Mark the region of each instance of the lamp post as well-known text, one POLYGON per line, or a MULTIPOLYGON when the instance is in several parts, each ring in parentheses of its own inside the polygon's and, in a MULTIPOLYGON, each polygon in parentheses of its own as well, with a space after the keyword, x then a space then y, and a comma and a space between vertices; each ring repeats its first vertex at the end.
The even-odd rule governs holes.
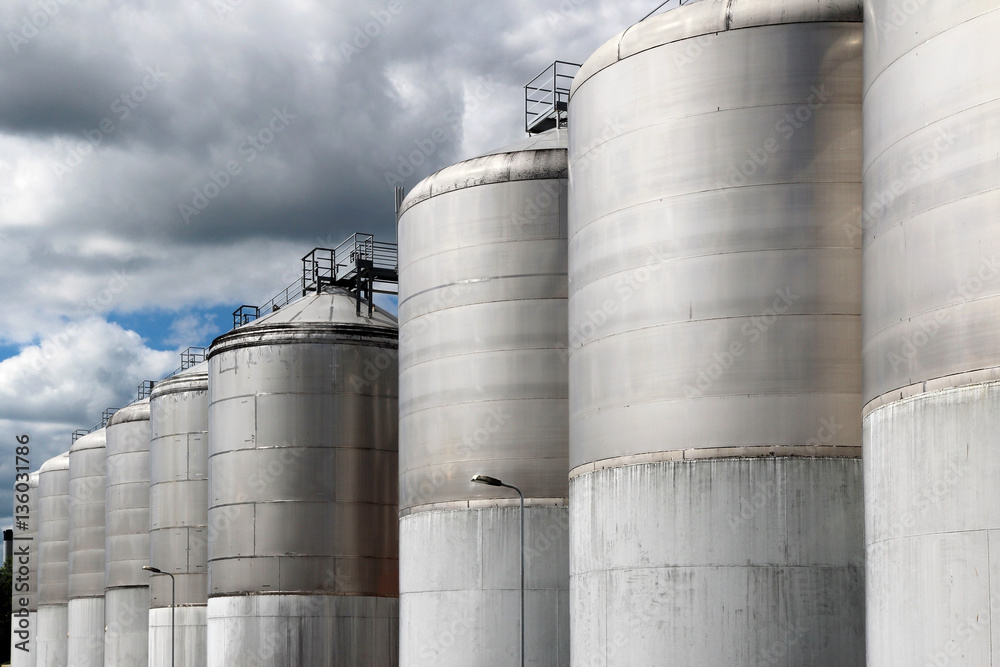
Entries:
POLYGON ((156 574, 165 574, 171 578, 171 663, 171 667, 174 667, 175 635, 175 578, 173 574, 161 570, 151 566, 147 565, 142 567, 143 570, 156 574))
POLYGON ((525 617, 524 606, 525 586, 524 582, 525 566, 524 539, 524 495, 518 487, 504 483, 498 479, 484 475, 478 474, 472 478, 470 482, 492 486, 504 487, 516 491, 520 500, 519 518, 520 522, 520 659, 521 667, 525 666, 525 617))

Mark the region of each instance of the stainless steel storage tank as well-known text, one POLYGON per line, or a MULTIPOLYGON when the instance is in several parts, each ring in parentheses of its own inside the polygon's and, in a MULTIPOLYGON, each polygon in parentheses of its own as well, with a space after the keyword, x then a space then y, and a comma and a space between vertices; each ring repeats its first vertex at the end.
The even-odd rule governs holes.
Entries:
POLYGON ((68 544, 68 511, 69 455, 67 451, 46 461, 39 470, 38 543, 38 602, 36 648, 36 664, 40 667, 67 667, 68 544))
MULTIPOLYGON (((156 384, 150 396, 150 540, 149 563, 156 568, 173 575, 176 582, 176 594, 174 651, 177 667, 203 667, 207 662, 206 623, 207 586, 208 440, 208 364, 203 362, 156 384)), ((150 580, 151 602, 149 621, 149 667, 171 667, 171 577, 154 574, 150 580)))
POLYGON ((143 399, 117 411, 109 422, 106 431, 107 478, 106 495, 105 661, 106 667, 120 667, 124 665, 146 665, 148 652, 149 574, 140 568, 149 564, 149 444, 150 440, 149 399, 143 399))
POLYGON ((35 471, 24 475, 17 473, 14 489, 14 536, 12 570, 14 578, 12 586, 12 604, 11 667, 35 667, 37 652, 35 640, 37 628, 38 573, 39 561, 38 541, 39 473, 35 471), (23 580, 20 570, 24 565, 28 570, 27 578, 23 580), (27 608, 27 617, 22 617, 19 612, 27 608), (26 522, 20 523, 19 516, 26 516, 26 522), (22 503, 23 494, 27 494, 27 503, 22 503))
POLYGON ((835 666, 864 664, 862 471, 860 441, 860 239, 845 235, 844 227, 860 219, 862 18, 861 0, 701 0, 640 22, 605 44, 588 59, 575 79, 570 106, 569 298, 571 653, 574 665, 729 665, 835 666))
POLYGON ((854 233, 863 240, 864 289, 863 332, 868 665, 1000 665, 1000 584, 997 542, 1000 526, 1000 461, 996 449, 1000 418, 1000 233, 996 215, 1000 201, 1000 46, 1000 6, 993 0, 971 0, 961 3, 867 0, 865 12, 864 151, 864 218, 854 233))
POLYGON ((377 308, 371 317, 356 315, 355 296, 339 289, 326 288, 215 339, 209 351, 209 535, 208 666, 267 664, 274 667, 353 665, 396 665, 398 648, 397 423, 397 321, 377 308))
POLYGON ((106 429, 102 428, 79 438, 69 450, 69 582, 68 625, 68 664, 72 667, 99 667, 104 664, 105 620, 105 577, 106 443, 106 429))
POLYGON ((567 502, 568 438, 566 343, 566 194, 567 184, 566 129, 553 129, 513 145, 443 169, 419 183, 403 201, 399 223, 400 293, 400 513, 401 665, 472 666, 518 665, 519 629, 519 516, 517 496, 507 489, 470 484, 471 476, 482 473, 519 487, 525 495, 527 664, 569 665, 568 527, 567 502))

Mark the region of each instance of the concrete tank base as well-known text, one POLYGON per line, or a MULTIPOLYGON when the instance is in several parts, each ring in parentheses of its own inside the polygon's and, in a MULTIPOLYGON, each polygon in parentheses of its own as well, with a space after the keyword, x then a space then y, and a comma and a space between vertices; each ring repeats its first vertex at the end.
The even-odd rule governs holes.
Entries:
POLYGON ((896 665, 1000 665, 1000 457, 1000 383, 988 382, 961 387, 934 390, 874 408, 864 419, 868 628, 868 664, 872 667, 896 665))
MULTIPOLYGON (((195 606, 179 606, 175 609, 174 625, 175 637, 174 646, 176 667, 205 667, 207 659, 207 629, 206 608, 203 604, 195 606)), ((156 608, 149 611, 149 667, 171 667, 171 610, 167 608, 156 608)))
POLYGON ((12 633, 11 642, 11 667, 36 667, 36 647, 35 640, 37 625, 37 612, 29 612, 28 617, 28 628, 17 628, 19 619, 14 618, 12 624, 12 631, 26 630, 28 634, 27 640, 23 640, 12 633), (26 652, 17 648, 17 643, 27 648, 26 652))
POLYGON ((572 665, 580 667, 618 667, 667 664, 706 667, 839 667, 864 664, 864 593, 862 549, 862 464, 859 458, 788 458, 665 461, 594 469, 594 463, 575 470, 570 482, 572 665))
POLYGON ((37 618, 37 636, 36 640, 37 654, 37 659, 36 663, 38 667, 67 667, 67 654, 68 614, 67 605, 46 605, 38 607, 37 618))
POLYGON ((110 667, 122 667, 126 665, 147 665, 148 657, 148 616, 150 601, 149 587, 107 589, 106 596, 105 619, 106 628, 105 643, 105 666, 110 667))
POLYGON ((78 598, 68 602, 68 666, 73 667, 104 667, 105 618, 105 598, 78 598))
POLYGON ((385 597, 350 596, 282 595, 278 594, 211 598, 207 603, 208 667, 301 667, 352 667, 358 665, 377 667, 395 667, 398 663, 398 599, 385 597))
MULTIPOLYGON (((400 665, 404 667, 516 667, 519 663, 520 629, 519 510, 515 499, 511 506, 422 511, 400 518, 400 605, 405 624, 401 629, 400 665)), ((559 506, 525 506, 525 566, 526 664, 535 667, 564 667, 569 665, 568 510, 561 500, 559 506)))

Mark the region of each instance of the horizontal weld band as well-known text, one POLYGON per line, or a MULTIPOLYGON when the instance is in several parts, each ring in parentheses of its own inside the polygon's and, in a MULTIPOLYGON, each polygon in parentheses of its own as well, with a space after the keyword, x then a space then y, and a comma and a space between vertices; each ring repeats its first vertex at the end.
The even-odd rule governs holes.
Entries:
MULTIPOLYGON (((511 499, 500 498, 492 499, 479 499, 430 503, 402 509, 399 513, 400 518, 413 514, 434 511, 447 511, 515 507, 519 507, 519 500, 516 495, 511 499)), ((568 498, 536 498, 526 497, 524 501, 525 507, 564 507, 568 505, 568 498)))
POLYGON ((606 469, 663 462, 722 459, 785 458, 862 458, 862 447, 844 446, 735 446, 720 448, 701 448, 648 453, 609 458, 581 465, 570 471, 569 475, 570 479, 586 474, 606 469))
POLYGON ((862 418, 866 417, 872 412, 880 407, 926 393, 931 393, 979 384, 985 384, 1000 381, 1000 368, 995 368, 980 369, 934 378, 904 386, 884 393, 870 400, 864 407, 862 411, 862 418))

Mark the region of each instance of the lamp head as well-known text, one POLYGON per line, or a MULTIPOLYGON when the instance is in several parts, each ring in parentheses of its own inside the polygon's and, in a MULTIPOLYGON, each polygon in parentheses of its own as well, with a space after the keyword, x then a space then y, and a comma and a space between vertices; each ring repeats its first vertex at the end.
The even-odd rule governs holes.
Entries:
POLYGON ((161 574, 163 573, 160 569, 147 565, 142 567, 143 570, 148 571, 152 573, 161 574))
POLYGON ((491 477, 485 475, 477 474, 471 480, 471 482, 481 484, 492 486, 503 486, 501 480, 491 477))

